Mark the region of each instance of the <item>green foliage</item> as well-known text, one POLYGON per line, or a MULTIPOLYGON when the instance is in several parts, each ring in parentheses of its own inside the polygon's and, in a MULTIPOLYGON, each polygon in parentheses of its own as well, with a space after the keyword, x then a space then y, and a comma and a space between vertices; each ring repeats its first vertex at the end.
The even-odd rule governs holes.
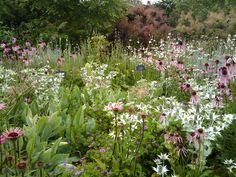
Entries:
POLYGON ((102 0, 82 1, 72 0, 68 2, 67 0, 58 1, 44 0, 23 0, 25 1, 19 0, 5 1, 1 0, 1 5, 0 20, 2 20, 5 25, 14 29, 15 34, 22 39, 39 39, 39 35, 41 38, 48 39, 56 38, 68 36, 72 40, 77 42, 88 37, 91 37, 95 32, 98 33, 106 34, 112 30, 113 25, 118 18, 124 13, 128 5, 128 3, 124 0, 102 0))

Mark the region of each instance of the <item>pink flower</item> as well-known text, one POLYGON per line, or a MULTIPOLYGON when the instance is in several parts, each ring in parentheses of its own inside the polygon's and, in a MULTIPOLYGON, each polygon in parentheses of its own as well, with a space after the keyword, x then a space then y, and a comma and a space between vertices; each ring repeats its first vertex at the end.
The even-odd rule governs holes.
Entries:
POLYGON ((200 103, 200 98, 197 94, 196 91, 193 91, 190 99, 190 102, 196 105, 200 103))
POLYGON ((12 43, 15 44, 17 40, 17 38, 15 37, 12 38, 12 43))
POLYGON ((183 69, 184 67, 184 65, 182 61, 177 61, 176 65, 175 66, 180 69, 183 69))
POLYGON ((46 45, 46 43, 42 41, 42 42, 39 43, 40 48, 44 48, 46 45))
POLYGON ((169 137, 169 140, 173 142, 174 144, 179 143, 183 143, 183 140, 181 136, 177 133, 171 133, 169 137))
POLYGON ((70 56, 71 58, 75 60, 77 57, 76 53, 74 51, 70 56))
POLYGON ((217 95, 213 98, 212 103, 213 101, 213 106, 217 108, 224 106, 223 105, 223 98, 221 96, 217 95))
POLYGON ((58 58, 57 61, 57 65, 62 66, 64 63, 64 57, 62 56, 58 58))
POLYGON ((0 135, 0 145, 5 143, 7 139, 4 137, 6 136, 0 135))
POLYGON ((229 83, 230 79, 228 71, 226 67, 222 67, 220 70, 219 77, 219 82, 222 84, 226 84, 227 85, 229 83))
POLYGON ((108 110, 111 110, 117 112, 117 111, 121 111, 125 108, 123 108, 123 103, 121 102, 117 103, 109 103, 108 106, 108 110))
POLYGON ((6 108, 6 104, 4 103, 0 103, 0 110, 2 110, 6 108))
POLYGON ((207 134, 204 130, 203 128, 200 128, 196 130, 195 133, 195 137, 199 144, 200 143, 202 143, 200 142, 204 139, 203 138, 207 136, 207 134))
POLYGON ((17 51, 20 49, 20 46, 18 45, 15 46, 14 47, 13 45, 12 50, 16 52, 17 51))
POLYGON ((187 139, 189 142, 190 143, 194 142, 196 139, 195 134, 196 136, 195 132, 193 132, 187 136, 187 139))
POLYGON ((0 44, 1 48, 5 48, 6 46, 6 44, 5 43, 1 43, 1 46, 0 44))
POLYGON ((178 156, 183 156, 181 155, 186 156, 187 154, 187 149, 181 144, 180 143, 177 147, 177 152, 178 156))
POLYGON ((32 46, 30 45, 32 44, 28 41, 24 44, 28 47, 32 46))
POLYGON ((12 128, 8 129, 4 132, 3 131, 3 135, 6 139, 15 140, 23 135, 23 130, 21 128, 17 127, 16 128, 12 128))
POLYGON ((4 54, 8 54, 11 49, 7 47, 8 48, 4 48, 4 52, 3 50, 4 54))
POLYGON ((166 118, 166 114, 164 113, 163 112, 160 116, 160 121, 161 123, 165 122, 166 118))
POLYGON ((156 69, 160 71, 165 71, 166 68, 165 67, 162 61, 161 60, 157 60, 156 63, 156 69))
POLYGON ((186 92, 187 92, 191 90, 191 88, 190 84, 186 83, 184 83, 180 86, 181 90, 182 90, 186 92))

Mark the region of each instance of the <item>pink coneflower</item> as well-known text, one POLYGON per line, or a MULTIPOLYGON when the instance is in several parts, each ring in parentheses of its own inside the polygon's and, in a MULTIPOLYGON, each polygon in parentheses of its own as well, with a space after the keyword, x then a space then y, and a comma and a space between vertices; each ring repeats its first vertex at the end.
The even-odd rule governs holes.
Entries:
POLYGON ((200 142, 205 136, 206 138, 207 133, 205 132, 203 128, 200 128, 195 131, 195 135, 196 139, 200 142))
POLYGON ((46 43, 42 41, 42 42, 39 43, 40 48, 45 48, 46 44, 46 43))
POLYGON ((4 103, 0 103, 0 110, 2 110, 6 108, 6 104, 4 103))
POLYGON ((196 135, 195 132, 190 133, 187 137, 187 139, 189 142, 190 143, 194 142, 196 138, 195 135, 196 135))
POLYGON ((108 110, 111 110, 117 112, 117 111, 121 111, 125 108, 123 108, 123 103, 121 102, 117 102, 119 103, 109 103, 107 107, 108 107, 108 110))
POLYGON ((64 57, 62 56, 58 58, 57 61, 57 65, 62 66, 64 63, 64 57))
POLYGON ((17 40, 17 38, 15 37, 12 38, 12 43, 15 44, 17 40))
POLYGON ((221 69, 220 67, 219 78, 219 82, 222 84, 226 84, 227 85, 228 84, 230 79, 229 75, 228 70, 226 67, 222 67, 221 69))
POLYGON ((182 90, 186 92, 187 92, 191 90, 191 88, 190 84, 186 83, 184 83, 180 86, 181 90, 182 90))
POLYGON ((214 107, 218 108, 223 106, 223 98, 221 96, 217 95, 213 98, 212 102, 214 107))
POLYGON ((22 60, 23 62, 26 66, 29 65, 30 61, 29 59, 25 58, 22 60))
POLYGON ((177 147, 177 150, 178 156, 183 156, 181 155, 186 156, 187 154, 187 149, 181 144, 180 143, 177 147))
POLYGON ((177 61, 176 65, 175 66, 180 69, 183 69, 184 67, 184 65, 182 61, 177 61))
POLYGON ((11 49, 7 47, 5 48, 4 48, 3 52, 5 53, 3 54, 8 54, 9 53, 11 49))
POLYGON ((24 44, 28 47, 32 46, 30 45, 32 44, 28 41, 24 44))
POLYGON ((23 135, 23 130, 21 128, 17 127, 15 128, 11 128, 7 130, 4 132, 3 131, 3 135, 6 139, 15 140, 23 135))
POLYGON ((0 136, 0 145, 5 143, 7 139, 6 138, 5 136, 1 135, 0 136))
POLYGON ((163 123, 166 121, 166 115, 167 114, 163 113, 160 115, 160 122, 163 123))
POLYGON ((200 98, 197 94, 196 91, 193 91, 190 99, 190 102, 196 105, 200 103, 200 98))
POLYGON ((166 68, 165 68, 164 64, 161 60, 157 60, 156 63, 156 69, 159 71, 165 71, 166 68))
POLYGON ((170 136, 170 138, 169 138, 174 144, 179 143, 183 143, 183 140, 181 136, 177 133, 171 133, 170 136))
POLYGON ((71 57, 74 61, 77 57, 77 56, 75 52, 72 52, 71 56, 70 54, 70 59, 71 57))
POLYGON ((1 43, 0 47, 4 49, 6 46, 6 44, 5 43, 1 43))
POLYGON ((16 45, 12 47, 12 49, 15 53, 16 52, 20 49, 20 46, 18 45, 16 45))

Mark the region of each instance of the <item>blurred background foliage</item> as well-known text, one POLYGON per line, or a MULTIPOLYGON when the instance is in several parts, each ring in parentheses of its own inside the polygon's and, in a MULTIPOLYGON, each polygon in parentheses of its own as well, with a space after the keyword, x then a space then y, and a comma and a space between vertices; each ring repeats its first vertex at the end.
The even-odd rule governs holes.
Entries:
POLYGON ((214 37, 218 36, 224 38, 230 34, 234 34, 236 30, 236 0, 163 0, 151 5, 142 5, 141 0, 88 0, 90 1, 81 0, 0 0, 0 40, 5 41, 7 37, 2 36, 9 36, 13 34, 23 40, 30 40, 34 42, 41 40, 51 40, 61 38, 67 38, 72 42, 79 43, 91 37, 95 34, 100 34, 105 35, 111 42, 116 39, 120 39, 125 42, 129 39, 138 40, 145 43, 151 38, 155 38, 158 40, 165 37, 167 33, 171 32, 179 36, 191 39, 199 38, 202 34, 210 37, 214 37))

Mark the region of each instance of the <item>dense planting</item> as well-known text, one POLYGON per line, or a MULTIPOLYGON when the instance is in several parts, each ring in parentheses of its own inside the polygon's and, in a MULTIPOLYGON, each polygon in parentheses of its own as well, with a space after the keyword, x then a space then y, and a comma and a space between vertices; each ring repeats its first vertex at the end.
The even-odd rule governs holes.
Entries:
POLYGON ((19 44, 17 38, 1 43, 0 92, 0 106, 1 122, 0 131, 1 175, 11 176, 146 176, 210 177, 235 176, 236 162, 235 150, 236 86, 236 63, 235 36, 228 36, 226 41, 215 39, 216 49, 209 48, 209 41, 204 40, 189 42, 184 42, 169 35, 167 40, 157 43, 152 38, 148 43, 147 47, 134 48, 130 46, 123 48, 117 42, 109 52, 107 42, 103 36, 95 36, 79 48, 66 44, 65 50, 61 50, 60 46, 42 41, 36 46, 29 42, 19 44))

